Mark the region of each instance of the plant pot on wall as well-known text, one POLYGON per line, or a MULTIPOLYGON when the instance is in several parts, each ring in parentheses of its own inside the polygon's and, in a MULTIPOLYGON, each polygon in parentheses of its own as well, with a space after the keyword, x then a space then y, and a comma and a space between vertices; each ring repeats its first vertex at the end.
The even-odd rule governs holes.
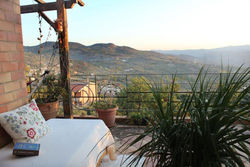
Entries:
POLYGON ((47 120, 48 120, 52 118, 56 118, 58 110, 59 105, 59 101, 54 101, 56 102, 45 103, 37 104, 42 114, 46 121, 47 120))
POLYGON ((110 128, 114 126, 115 126, 115 119, 116 113, 118 109, 118 107, 114 107, 116 108, 104 109, 96 109, 96 110, 98 113, 98 117, 104 121, 106 125, 110 128))
POLYGON ((57 112, 59 107, 59 99, 63 98, 67 93, 65 89, 61 87, 58 81, 59 77, 54 75, 55 74, 49 74, 43 79, 42 83, 37 90, 36 93, 34 93, 32 97, 35 99, 38 106, 41 112, 45 119, 46 120, 53 118, 54 118, 57 116, 57 112))

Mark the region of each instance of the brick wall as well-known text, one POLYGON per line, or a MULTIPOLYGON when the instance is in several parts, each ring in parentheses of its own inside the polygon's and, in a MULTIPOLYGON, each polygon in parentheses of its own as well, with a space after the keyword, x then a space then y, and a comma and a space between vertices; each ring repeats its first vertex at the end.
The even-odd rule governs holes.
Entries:
MULTIPOLYGON (((25 71, 24 58, 22 37, 21 22, 20 9, 19 0, 0 0, 0 113, 6 112, 16 108, 26 103, 27 103, 27 93, 25 79, 25 71)), ((7 136, 4 131, 0 128, 0 140, 7 136)))

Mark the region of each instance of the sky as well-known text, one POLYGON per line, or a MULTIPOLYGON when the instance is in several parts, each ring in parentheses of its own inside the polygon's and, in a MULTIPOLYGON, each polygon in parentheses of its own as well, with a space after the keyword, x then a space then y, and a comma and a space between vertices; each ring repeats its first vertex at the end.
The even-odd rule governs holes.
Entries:
MULTIPOLYGON (((74 42, 78 42, 85 45, 91 45, 97 43, 113 43, 120 46, 128 46, 142 50, 150 50, 197 49, 207 49, 228 46, 243 45, 250 44, 250 0, 83 0, 86 6, 82 7, 75 5, 73 9, 67 10, 68 16, 68 21, 69 41, 74 42)), ((38 13, 33 14, 22 14, 22 22, 23 40, 25 46, 31 46, 39 44, 37 37, 39 37, 38 13)), ((43 20, 42 25, 43 42, 47 40, 47 36, 49 28, 47 23, 43 20)), ((20 0, 20 5, 37 4, 32 0, 20 0)), ((45 12, 52 20, 56 20, 56 12, 45 12)), ((56 41, 56 34, 51 30, 52 35, 47 41, 56 41)), ((46 2, 54 2, 57 0, 43 0, 46 2)))

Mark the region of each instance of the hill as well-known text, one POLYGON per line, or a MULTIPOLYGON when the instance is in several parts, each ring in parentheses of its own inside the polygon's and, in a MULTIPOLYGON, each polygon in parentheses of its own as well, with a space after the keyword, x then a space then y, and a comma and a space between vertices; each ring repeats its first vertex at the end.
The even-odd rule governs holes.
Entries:
POLYGON ((207 64, 215 64, 220 65, 222 60, 223 64, 227 64, 237 66, 244 64, 247 66, 250 66, 250 45, 243 45, 241 46, 231 46, 219 48, 212 49, 208 49, 188 50, 157 50, 156 52, 164 54, 169 54, 177 56, 178 58, 187 59, 191 61, 196 62, 207 64))
MULTIPOLYGON (((83 45, 79 43, 71 42, 69 44, 70 52, 71 66, 72 72, 77 73, 83 73, 88 74, 92 73, 97 74, 124 73, 150 73, 148 74, 157 73, 170 73, 197 72, 201 65, 193 62, 192 60, 185 60, 181 58, 168 54, 163 54, 152 51, 142 51, 134 49, 130 47, 124 46, 119 46, 109 43, 105 44, 101 43, 88 46, 83 45)), ((27 47, 24 47, 25 57, 25 62, 35 69, 39 67, 40 63, 40 57, 37 52, 41 46, 31 46, 27 47)), ((43 44, 42 45, 42 66, 46 68, 53 50, 53 42, 48 42, 43 44)), ((56 63, 54 66, 58 68, 58 54, 56 54, 56 63)))

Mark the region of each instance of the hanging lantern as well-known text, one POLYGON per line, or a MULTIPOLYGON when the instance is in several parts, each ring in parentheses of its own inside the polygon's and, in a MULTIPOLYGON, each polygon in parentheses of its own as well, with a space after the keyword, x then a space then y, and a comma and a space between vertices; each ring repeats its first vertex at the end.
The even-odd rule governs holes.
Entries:
POLYGON ((55 23, 56 28, 57 32, 63 32, 63 21, 61 19, 57 19, 55 23))

